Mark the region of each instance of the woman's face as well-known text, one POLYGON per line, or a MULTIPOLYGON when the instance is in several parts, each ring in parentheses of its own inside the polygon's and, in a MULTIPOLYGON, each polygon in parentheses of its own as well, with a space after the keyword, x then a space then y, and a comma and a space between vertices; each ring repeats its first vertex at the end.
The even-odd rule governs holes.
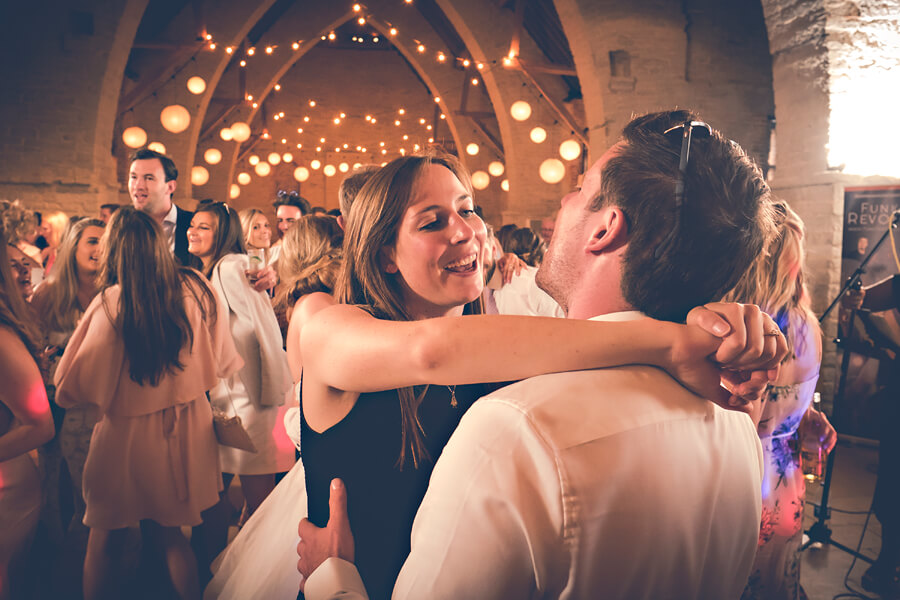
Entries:
POLYGON ((202 260, 210 258, 213 253, 213 248, 217 224, 217 219, 215 215, 210 212, 197 212, 192 219, 191 223, 187 231, 188 242, 189 244, 188 248, 189 252, 202 260))
POLYGON ((255 248, 269 248, 271 244, 271 230, 269 222, 265 215, 258 213, 251 220, 249 231, 247 237, 247 242, 250 247, 255 248))
POLYGON ((428 165, 415 185, 412 198, 400 222, 394 247, 384 250, 384 266, 388 273, 400 273, 406 307, 415 318, 424 318, 449 314, 460 314, 463 305, 476 299, 481 293, 484 285, 482 268, 486 231, 485 225, 474 211, 473 199, 454 174, 448 169, 439 165, 428 165))
POLYGON ((88 226, 83 231, 75 250, 75 257, 78 274, 96 274, 99 268, 100 242, 105 229, 95 226, 88 226))
POLYGON ((33 290, 31 279, 31 265, 26 255, 16 247, 11 245, 7 245, 7 255, 10 265, 13 277, 20 292, 25 300, 31 297, 33 290))

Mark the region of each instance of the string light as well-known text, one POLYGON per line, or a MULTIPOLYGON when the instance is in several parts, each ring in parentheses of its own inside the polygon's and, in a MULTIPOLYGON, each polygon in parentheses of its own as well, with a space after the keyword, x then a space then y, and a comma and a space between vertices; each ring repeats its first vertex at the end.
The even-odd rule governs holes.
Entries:
POLYGON ((359 25, 365 25, 366 21, 364 17, 363 18, 362 16, 358 18, 357 21, 359 25))
POLYGON ((315 107, 316 105, 316 101, 314 100, 310 100, 309 102, 309 106, 311 107, 315 107))
POLYGON ((246 60, 241 60, 239 64, 240 64, 241 67, 246 67, 246 60))
POLYGON ((256 50, 255 47, 249 47, 246 52, 248 56, 252 56, 254 55, 256 50))
POLYGON ((273 53, 274 49, 272 46, 268 46, 265 50, 266 54, 272 55, 271 54, 273 53))
POLYGON ((426 48, 422 43, 418 44, 417 49, 419 53, 424 53, 426 49, 426 48))
POLYGON ((292 44, 292 48, 295 50, 298 50, 300 46, 301 45, 297 42, 295 42, 292 44))
POLYGON ((361 5, 359 4, 354 4, 352 8, 354 12, 359 12, 361 9, 361 5))
POLYGON ((280 91, 281 89, 281 85, 277 83, 276 83, 274 87, 275 92, 276 91, 280 91))
POLYGON ((389 31, 389 33, 391 36, 395 36, 398 34, 398 30, 397 29, 392 27, 389 31))
POLYGON ((234 50, 233 47, 229 46, 225 48, 225 52, 230 55, 232 54, 234 50))

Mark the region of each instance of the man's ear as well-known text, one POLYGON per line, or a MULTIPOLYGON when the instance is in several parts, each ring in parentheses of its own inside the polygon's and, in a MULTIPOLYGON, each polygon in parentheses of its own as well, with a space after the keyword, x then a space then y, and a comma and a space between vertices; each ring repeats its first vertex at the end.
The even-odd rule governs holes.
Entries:
POLYGON ((379 260, 381 267, 386 273, 393 274, 397 273, 399 270, 394 259, 394 249, 391 247, 386 247, 379 250, 379 260))
POLYGON ((166 181, 167 188, 169 193, 170 199, 173 199, 174 193, 177 187, 177 181, 175 180, 171 180, 167 182, 166 181))
POLYGON ((337 222, 341 230, 345 230, 345 224, 344 219, 342 214, 336 217, 337 222))
POLYGON ((595 254, 617 250, 628 242, 628 227, 624 212, 617 206, 606 207, 595 213, 594 218, 590 219, 590 235, 585 246, 586 251, 595 254))

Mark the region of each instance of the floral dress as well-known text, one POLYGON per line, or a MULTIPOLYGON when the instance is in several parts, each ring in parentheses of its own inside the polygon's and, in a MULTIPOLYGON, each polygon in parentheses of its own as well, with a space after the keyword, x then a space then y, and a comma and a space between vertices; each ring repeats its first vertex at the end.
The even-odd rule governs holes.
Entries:
POLYGON ((799 424, 811 401, 818 377, 817 375, 804 382, 783 386, 770 386, 767 392, 768 398, 758 429, 764 456, 764 472, 762 484, 762 501, 763 511, 757 552, 750 578, 741 599, 773 600, 805 598, 800 583, 800 561, 799 550, 801 543, 805 488, 805 482, 801 467, 798 445, 793 443, 799 424))

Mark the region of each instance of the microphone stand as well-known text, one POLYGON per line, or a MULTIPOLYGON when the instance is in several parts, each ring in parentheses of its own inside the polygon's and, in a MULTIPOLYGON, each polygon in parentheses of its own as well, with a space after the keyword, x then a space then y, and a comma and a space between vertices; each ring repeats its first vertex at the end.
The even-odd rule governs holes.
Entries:
MULTIPOLYGON (((814 543, 829 544, 853 556, 870 564, 875 563, 872 559, 834 540, 831 530, 825 522, 831 517, 828 502, 835 458, 836 446, 827 458, 823 489, 820 503, 814 511, 817 521, 805 532, 809 539, 801 547, 801 552, 814 543)), ((890 226, 882 235, 870 252, 863 260, 819 319, 822 324, 849 289, 861 289, 861 278, 867 264, 887 238, 891 229, 896 229, 900 220, 900 211, 896 211, 892 214, 890 226)), ((838 388, 833 400, 832 415, 836 414, 844 395, 851 351, 846 347, 843 353, 838 388)), ((847 325, 847 333, 852 332, 856 313, 854 309, 847 325)), ((838 345, 843 344, 841 323, 838 324, 838 337, 833 340, 838 345)))

